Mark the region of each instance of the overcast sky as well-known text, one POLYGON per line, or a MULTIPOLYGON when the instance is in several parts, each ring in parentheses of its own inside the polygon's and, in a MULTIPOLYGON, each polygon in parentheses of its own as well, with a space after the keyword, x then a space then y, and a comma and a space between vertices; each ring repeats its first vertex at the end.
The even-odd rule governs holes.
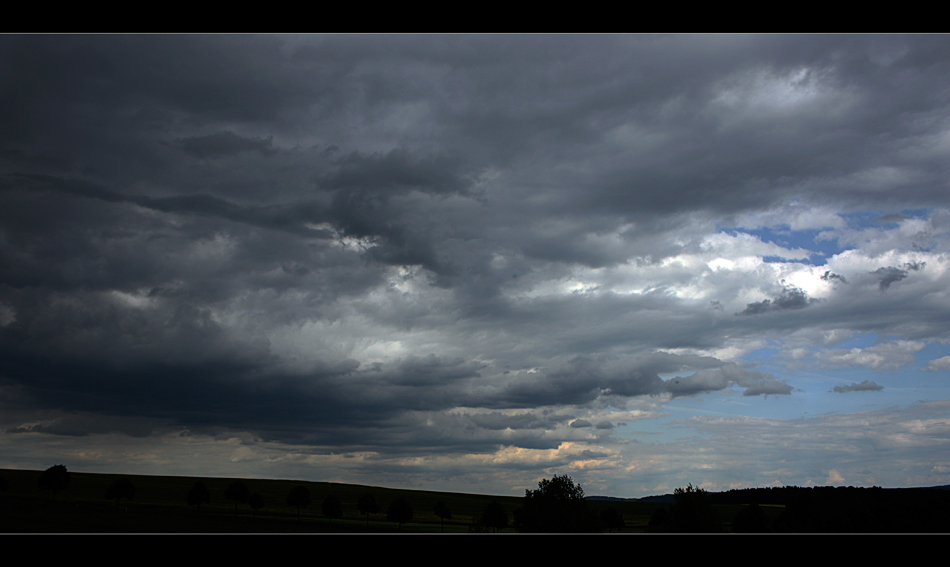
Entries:
POLYGON ((589 493, 635 498, 691 484, 712 490, 771 485, 923 486, 950 481, 950 36, 108 36, 4 35, 0 48, 0 467, 43 469, 60 462, 75 471, 288 478, 520 496, 540 479, 567 473, 589 493))

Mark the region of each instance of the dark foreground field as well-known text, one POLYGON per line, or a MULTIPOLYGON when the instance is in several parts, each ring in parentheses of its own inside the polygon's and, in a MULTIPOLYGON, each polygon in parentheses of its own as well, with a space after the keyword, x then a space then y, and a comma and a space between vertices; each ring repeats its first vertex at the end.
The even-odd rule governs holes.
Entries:
MULTIPOLYGON (((514 515, 521 508, 524 521, 526 498, 390 489, 356 485, 285 480, 143 476, 69 472, 69 487, 54 492, 40 487, 41 471, 0 470, 0 533, 426 533, 515 532, 514 515), (264 503, 258 510, 226 498, 227 488, 239 479, 250 493, 259 493, 264 503), (107 489, 122 478, 134 485, 134 499, 106 500, 107 489), (387 509, 400 498, 411 504, 412 518, 400 524, 387 518, 387 509), (187 505, 189 493, 198 480, 207 487, 209 500, 200 506, 187 505), (301 485, 309 491, 310 503, 299 510, 287 503, 290 492, 301 485), (330 497, 338 499, 343 516, 329 519, 323 510, 323 502, 330 497), (503 511, 505 528, 493 528, 487 519, 490 503, 503 511), (362 516, 357 503, 370 494, 378 505, 378 512, 362 516), (451 513, 443 522, 435 512, 437 503, 442 502, 451 513)), ((594 519, 580 531, 610 531, 614 533, 678 532, 879 533, 950 533, 950 491, 935 489, 895 489, 839 487, 747 489, 714 494, 690 488, 676 490, 678 495, 649 501, 585 500, 583 515, 594 519), (609 507, 622 517, 622 528, 608 528, 609 507)), ((539 528, 533 531, 564 531, 539 528)))
MULTIPOLYGON (((355 485, 284 480, 240 479, 252 493, 259 492, 264 496, 264 507, 254 512, 247 504, 235 504, 224 497, 228 486, 237 479, 114 475, 70 472, 69 488, 52 495, 38 489, 39 471, 1 470, 0 477, 6 479, 7 487, 0 495, 0 533, 368 533, 439 533, 443 528, 433 510, 437 501, 443 501, 451 511, 452 518, 444 521, 444 533, 465 533, 483 530, 475 522, 492 500, 500 501, 507 514, 510 526, 499 532, 514 532, 511 521, 513 511, 521 505, 522 498, 390 489, 355 485), (413 510, 413 520, 400 526, 386 519, 387 507, 400 496, 409 501, 413 510), (117 502, 103 498, 106 490, 118 478, 130 479, 135 488, 135 499, 117 502), (286 504, 288 492, 300 484, 310 489, 311 502, 297 518, 297 510, 286 504), (210 491, 210 503, 197 508, 187 506, 187 493, 199 479, 210 491), (322 502, 329 496, 336 496, 342 504, 344 518, 329 520, 321 512, 322 502), (372 494, 381 511, 368 517, 359 514, 357 503, 364 494, 372 494)), ((632 502, 589 502, 596 511, 612 505, 624 515, 626 532, 643 532, 657 504, 632 502)))

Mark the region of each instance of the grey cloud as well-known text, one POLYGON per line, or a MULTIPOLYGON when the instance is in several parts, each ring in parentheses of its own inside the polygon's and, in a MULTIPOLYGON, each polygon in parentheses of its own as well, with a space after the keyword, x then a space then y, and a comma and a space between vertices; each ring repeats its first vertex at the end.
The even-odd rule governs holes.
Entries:
MULTIPOLYGON (((378 449, 385 453, 416 453, 430 456, 435 453, 450 454, 481 453, 497 451, 499 445, 513 445, 519 447, 548 450, 558 448, 561 436, 552 432, 563 427, 575 417, 547 410, 527 414, 505 415, 495 412, 489 413, 433 412, 407 413, 391 416, 386 422, 377 422, 377 443, 385 443, 389 445, 378 449)), ((366 433, 350 426, 337 428, 338 432, 353 436, 357 442, 366 433)))
POLYGON ((469 418, 478 427, 492 430, 519 429, 543 429, 548 428, 551 422, 534 414, 529 413, 512 415, 507 415, 497 412, 492 412, 485 414, 478 414, 470 415, 469 418))
POLYGON ((902 268, 892 266, 880 268, 871 273, 879 277, 879 289, 883 292, 887 290, 891 284, 898 282, 908 277, 910 271, 918 271, 924 268, 927 262, 910 262, 904 264, 902 268))
POLYGON ((923 371, 941 371, 950 369, 950 356, 945 356, 938 359, 928 361, 926 368, 920 369, 923 371))
POLYGON ((666 381, 666 390, 675 396, 686 396, 695 395, 700 393, 725 389, 730 385, 730 380, 720 372, 710 371, 699 371, 689 376, 672 378, 666 381))
POLYGON ((590 421, 583 419, 578 419, 570 422, 570 427, 575 428, 584 428, 593 427, 590 421))
POLYGON ((499 395, 497 403, 504 407, 527 407, 549 405, 582 404, 592 401, 598 397, 600 393, 595 382, 586 377, 573 380, 556 377, 551 380, 546 380, 547 376, 524 376, 516 375, 514 380, 507 386, 503 394, 499 395))
POLYGON ((770 395, 774 394, 783 395, 790 395, 792 390, 791 386, 768 373, 743 369, 734 364, 726 364, 718 368, 700 370, 689 376, 672 378, 664 382, 665 389, 675 397, 696 395, 705 392, 711 392, 725 389, 735 384, 744 388, 743 396, 770 395))
POLYGON ((834 386, 833 391, 837 393, 843 393, 861 391, 882 391, 883 387, 872 381, 865 380, 859 383, 854 383, 844 386, 834 386))
POLYGON ((790 395, 792 391, 792 386, 777 379, 759 382, 751 384, 747 389, 743 391, 743 396, 752 396, 763 395, 767 397, 769 395, 790 395))
POLYGON ((123 194, 104 187, 81 180, 29 174, 9 176, 6 188, 50 189, 73 195, 117 203, 129 203, 163 212, 222 218, 230 221, 292 232, 296 234, 318 238, 333 238, 333 233, 325 229, 310 228, 316 223, 323 221, 327 218, 326 212, 314 202, 303 202, 288 206, 243 206, 209 194, 156 197, 123 194))
MULTIPOLYGON (((533 406, 581 404, 593 401, 603 396, 631 397, 660 394, 668 390, 669 382, 664 382, 657 374, 698 368, 713 369, 721 367, 723 363, 715 358, 687 355, 675 355, 661 352, 628 357, 581 355, 557 362, 538 372, 510 374, 510 380, 500 397, 509 404, 533 406)), ((574 349, 582 349, 582 345, 574 349)))
POLYGON ((465 161, 458 155, 414 155, 405 148, 396 148, 387 153, 367 155, 355 152, 335 161, 336 170, 317 180, 317 186, 324 190, 349 190, 388 193, 416 190, 429 193, 465 193, 472 183, 473 179, 465 161))
POLYGON ((199 158, 216 158, 238 154, 249 151, 258 151, 265 156, 273 155, 277 151, 273 146, 273 136, 266 139, 242 137, 230 131, 224 131, 206 136, 179 139, 177 143, 185 152, 199 158))
POLYGON ((581 405, 592 401, 601 396, 618 396, 627 397, 658 394, 663 390, 662 381, 646 361, 625 361, 609 357, 577 356, 538 373, 520 373, 514 376, 496 402, 508 407, 527 407, 551 405, 581 405))
POLYGON ((817 358, 829 366, 848 367, 862 366, 870 368, 885 369, 894 369, 917 364, 916 354, 925 348, 926 343, 919 341, 896 340, 898 341, 881 341, 873 346, 862 348, 840 349, 827 349, 818 353, 817 358))
MULTIPOLYGON (((131 310, 88 293, 80 303, 53 299, 52 306, 21 301, 14 303, 18 319, 0 328, 0 355, 4 359, 3 376, 6 384, 19 384, 24 393, 19 409, 47 407, 86 417, 68 417, 38 427, 48 433, 76 435, 114 431, 140 436, 157 420, 168 425, 233 427, 259 431, 264 438, 299 438, 302 424, 346 423, 349 418, 365 421, 364 413, 372 407, 372 400, 352 398, 338 381, 358 369, 359 361, 345 360, 312 365, 307 374, 281 372, 265 341, 243 340, 220 327, 207 313, 170 300, 172 304, 131 310)), ((457 363, 449 363, 446 376, 466 374, 457 363)), ((378 413, 374 419, 386 420, 392 411, 378 413)), ((414 405, 407 398, 403 408, 414 405)))
POLYGON ((873 219, 875 221, 883 223, 894 222, 898 222, 910 218, 909 216, 902 213, 887 213, 889 214, 882 215, 873 219))
POLYGON ((27 70, 31 67, 41 81, 33 87, 59 87, 71 98, 118 105, 125 99, 149 98, 162 100, 187 111, 241 120, 274 117, 275 111, 287 106, 303 88, 317 94, 308 84, 284 73, 288 70, 274 64, 281 41, 277 37, 207 36, 123 36, 74 37, 61 36, 42 39, 28 36, 8 37, 5 46, 19 57, 15 60, 27 70), (288 83, 295 85, 295 89, 287 90, 288 83))
POLYGON ((425 357, 410 355, 401 360, 395 367, 393 374, 389 381, 396 384, 418 386, 444 384, 448 381, 478 377, 478 371, 483 369, 485 365, 457 358, 452 360, 445 360, 431 354, 425 357))
POLYGON ((120 433, 135 438, 147 437, 153 433, 154 429, 153 425, 159 424, 159 420, 144 420, 131 417, 108 416, 93 414, 74 413, 35 425, 8 429, 7 433, 44 433, 55 435, 84 437, 93 434, 120 433))
POLYGON ((578 457, 582 459, 601 459, 606 458, 612 456, 608 453, 596 451, 586 450, 579 453, 578 457))
POLYGON ((835 282, 839 281, 843 283, 848 283, 846 278, 844 276, 834 273, 830 271, 825 271, 821 278, 824 281, 828 281, 835 282))
POLYGON ((746 315, 754 315, 772 311, 801 309, 818 302, 813 298, 809 298, 803 290, 793 286, 786 286, 781 295, 774 298, 748 304, 747 307, 741 314, 746 315))

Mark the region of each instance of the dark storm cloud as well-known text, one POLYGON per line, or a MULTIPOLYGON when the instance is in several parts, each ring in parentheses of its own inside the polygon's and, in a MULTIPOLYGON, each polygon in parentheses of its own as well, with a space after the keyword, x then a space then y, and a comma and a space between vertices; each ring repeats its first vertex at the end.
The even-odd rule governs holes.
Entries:
POLYGON ((30 36, 6 35, 2 45, 6 70, 18 78, 5 90, 5 94, 23 102, 35 97, 25 108, 34 111, 45 110, 44 103, 55 98, 118 107, 132 99, 156 101, 198 115, 215 115, 237 120, 251 120, 269 117, 302 94, 309 85, 285 74, 289 69, 279 64, 280 39, 264 36, 175 36, 165 35, 143 36, 30 36))
POLYGON ((386 424, 404 411, 449 409, 465 398, 451 383, 477 375, 478 366, 450 360, 408 358, 382 370, 358 373, 359 362, 350 360, 315 365, 306 373, 280 371, 265 344, 244 344, 222 336, 223 332, 213 321, 196 313, 177 316, 181 321, 163 321, 155 314, 137 321, 118 320, 110 330, 106 314, 95 315, 87 305, 75 318, 86 317, 70 323, 59 313, 54 319, 64 327, 60 344, 44 343, 45 350, 23 347, 25 341, 44 332, 34 317, 29 329, 16 323, 6 326, 0 335, 6 380, 29 385, 27 398, 20 400, 18 408, 51 408, 71 412, 84 412, 87 417, 60 419, 28 430, 70 435, 85 435, 109 430, 137 434, 154 424, 187 426, 199 430, 216 427, 257 430, 263 438, 334 444, 333 436, 321 430, 330 426, 339 442, 346 442, 359 428, 386 424), (420 393, 420 386, 433 386, 420 393))
MULTIPOLYGON (((928 38, 893 40, 895 44, 910 44, 908 53, 880 68, 867 60, 880 38, 808 38, 808 42, 782 36, 753 38, 599 37, 419 38, 415 37, 327 38, 291 42, 275 37, 128 37, 10 38, 5 41, 10 69, 42 80, 44 98, 68 96, 111 103, 146 100, 197 116, 283 124, 279 114, 297 106, 315 106, 319 116, 358 116, 361 109, 382 109, 392 104, 426 101, 445 133, 444 141, 468 152, 478 162, 532 153, 544 143, 557 149, 561 143, 589 146, 601 138, 600 124, 634 124, 675 133, 663 147, 645 151, 635 167, 621 170, 616 179, 580 196, 554 196, 567 212, 580 199, 615 212, 666 211, 705 207, 746 209, 781 197, 782 187, 748 187, 748 191, 729 189, 738 175, 760 174, 784 165, 777 138, 763 137, 738 156, 732 148, 746 141, 742 121, 720 131, 713 127, 722 117, 756 118, 745 99, 707 115, 709 141, 703 143, 693 130, 704 106, 717 99, 717 90, 755 88, 755 72, 778 79, 801 68, 834 69, 829 86, 856 89, 870 97, 866 105, 830 115, 807 111, 795 120, 828 131, 864 117, 863 127, 884 131, 895 127, 890 113, 902 102, 886 90, 897 75, 917 87, 899 91, 922 110, 940 103, 933 95, 922 96, 931 85, 943 42, 928 38), (691 155, 705 155, 703 163, 717 168, 701 182, 688 170, 670 166, 691 155), (883 121, 861 116, 877 102, 885 102, 880 111, 883 121), (550 73, 537 76, 537 68, 557 63, 550 73), (836 46, 837 60, 821 50, 836 46), (680 106, 669 108, 669 100, 681 96, 680 106), (361 64, 368 72, 351 73, 361 64)), ((783 150, 817 156, 828 151, 840 156, 840 137, 802 136, 804 126, 780 131, 783 150)), ((825 76, 817 72, 798 81, 803 89, 818 86, 825 76)), ((857 140, 868 132, 843 131, 857 140)), ((785 117, 771 119, 784 126, 785 117)), ((828 161, 815 159, 812 168, 828 161)))
POLYGON ((63 410, 156 418, 236 421, 228 406, 254 387, 240 380, 254 375, 256 370, 272 361, 265 344, 241 344, 214 322, 207 311, 184 305, 169 310, 137 313, 91 293, 75 298, 52 296, 53 306, 17 304, 17 320, 0 329, 0 350, 5 361, 4 379, 27 385, 26 404, 63 410))
POLYGON ((11 175, 0 188, 8 190, 14 188, 41 189, 52 189, 68 194, 116 203, 128 203, 162 212, 212 217, 268 228, 292 232, 300 235, 318 238, 331 238, 333 233, 325 229, 312 228, 313 223, 321 222, 327 216, 320 206, 313 202, 296 203, 291 206, 241 206, 227 200, 207 194, 158 197, 127 195, 79 179, 59 178, 35 175, 11 175))
MULTIPOLYGON (((88 360, 77 354, 59 356, 56 360, 41 359, 35 353, 7 354, 9 378, 26 381, 32 376, 29 402, 21 402, 21 407, 48 407, 74 412, 98 413, 110 417, 97 420, 90 417, 61 419, 28 430, 80 436, 102 431, 110 423, 113 431, 139 431, 152 425, 189 427, 197 431, 211 431, 216 427, 256 431, 262 439, 324 444, 359 444, 360 432, 363 428, 388 427, 390 431, 377 433, 377 442, 394 445, 412 442, 400 430, 404 412, 444 410, 470 400, 452 381, 473 377, 475 366, 453 361, 408 358, 389 367, 361 370, 357 361, 347 360, 317 365, 306 373, 281 371, 263 351, 253 352, 254 345, 244 345, 244 350, 201 357, 176 356, 177 352, 143 353, 139 359, 88 360)), ((527 422, 517 417, 506 420, 503 428, 547 427, 553 417, 542 420, 532 416, 527 422)), ((497 425, 490 416, 473 419, 478 426, 494 429, 497 425)), ((190 349, 198 351, 209 346, 196 339, 190 349)))
POLYGON ((178 145, 187 153, 199 158, 213 158, 238 154, 249 151, 258 151, 264 156, 273 155, 277 151, 273 146, 273 136, 266 139, 241 137, 230 131, 225 131, 206 136, 186 138, 177 140, 178 145))
POLYGON ((882 391, 883 387, 872 381, 865 380, 860 383, 854 383, 844 386, 834 386, 833 391, 837 393, 844 393, 860 391, 882 391))
POLYGON ((135 438, 147 437, 153 433, 154 429, 151 423, 142 419, 122 416, 112 416, 97 414, 85 414, 74 412, 68 415, 55 418, 39 424, 8 429, 6 433, 44 433, 56 435, 84 437, 93 434, 120 433, 135 438))
POLYGON ((439 222, 421 218, 417 224, 415 217, 427 209, 423 203, 415 213, 407 213, 408 203, 391 203, 388 198, 358 190, 336 192, 329 213, 332 221, 344 235, 365 239, 374 246, 367 252, 374 260, 383 264, 397 266, 421 266, 433 274, 442 274, 451 269, 446 263, 446 258, 439 253, 438 243, 433 241, 430 229, 439 222))
POLYGON ((908 277, 910 271, 919 271, 925 267, 926 262, 912 262, 904 264, 902 268, 891 266, 880 268, 871 273, 879 277, 879 289, 883 292, 887 290, 891 284, 898 282, 908 277))
MULTIPOLYGON (((870 131, 891 131, 897 125, 885 110, 873 118, 865 114, 872 106, 849 106, 842 97, 852 89, 870 97, 869 104, 886 92, 866 83, 869 70, 873 79, 890 81, 894 69, 868 68, 860 40, 854 42, 844 59, 834 62, 815 48, 825 40, 809 37, 808 47, 792 49, 778 56, 778 50, 788 47, 789 38, 775 37, 754 41, 749 38, 725 38, 708 54, 680 51, 665 38, 635 39, 625 47, 636 53, 656 55, 655 60, 615 58, 619 72, 612 92, 619 96, 626 95, 625 115, 615 116, 616 123, 662 129, 670 138, 660 147, 649 145, 631 156, 633 163, 598 176, 598 184, 581 194, 564 199, 562 213, 584 201, 586 211, 592 208, 630 214, 679 211, 685 208, 739 211, 764 206, 787 198, 802 191, 782 183, 782 175, 825 176, 832 161, 860 170, 863 156, 832 147, 841 141, 857 142, 870 131), (714 54, 736 53, 746 41, 757 45, 735 59, 718 59, 714 54), (789 154, 803 158, 806 170, 792 167, 789 154), (682 69, 683 73, 654 72, 659 65, 682 69), (652 85, 640 85, 638 79, 657 76, 652 85), (827 138, 809 136, 804 132, 829 134, 827 138), (782 112, 783 96, 787 96, 788 110, 782 112), (826 151, 836 156, 834 161, 821 156, 826 151), (674 92, 678 98, 676 106, 669 106, 674 92), (762 120, 777 129, 762 129, 762 120), (778 112, 767 112, 772 104, 778 112)), ((579 97, 559 99, 548 95, 544 99, 553 103, 565 100, 564 121, 580 116, 601 117, 612 106, 609 97, 594 99, 579 97)), ((905 58, 891 64, 926 82, 932 80, 929 71, 932 60, 926 62, 905 58)), ((845 186, 835 191, 834 198, 856 199, 864 190, 845 186)), ((920 184, 913 192, 935 203, 937 194, 920 184)), ((589 54, 582 49, 570 62, 580 64, 589 54)), ((916 47, 931 52, 942 47, 934 44, 916 47)), ((923 99, 918 103, 929 108, 937 101, 923 99)), ((889 199, 891 195, 878 193, 867 197, 889 199)), ((893 108, 899 101, 887 100, 885 108, 893 108)), ((821 200, 830 195, 813 194, 821 200)))
POLYGON ((506 407, 529 407, 551 405, 585 404, 603 395, 612 395, 625 397, 656 394, 662 392, 662 381, 649 365, 642 362, 632 363, 606 357, 577 356, 546 370, 533 373, 523 372, 513 376, 501 395, 495 401, 486 399, 482 403, 491 403, 506 407))
POLYGON ((465 162, 460 156, 439 155, 435 156, 413 156, 407 149, 397 148, 385 154, 366 155, 356 152, 335 161, 335 170, 323 178, 317 180, 318 187, 327 190, 358 190, 390 193, 416 190, 429 193, 441 193, 464 192, 472 183, 471 179, 466 179, 465 162))
POLYGON ((386 379, 388 383, 412 386, 420 386, 444 384, 451 381, 466 378, 474 378, 479 376, 478 371, 486 365, 476 363, 458 358, 451 360, 443 360, 431 354, 426 357, 422 358, 411 355, 400 361, 394 370, 395 374, 391 377, 386 379))

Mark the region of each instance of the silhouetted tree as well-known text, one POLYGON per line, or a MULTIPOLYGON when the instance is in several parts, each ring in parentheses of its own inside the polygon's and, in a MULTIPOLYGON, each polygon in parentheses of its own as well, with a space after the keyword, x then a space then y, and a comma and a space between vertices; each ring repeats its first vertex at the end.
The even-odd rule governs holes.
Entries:
POLYGON ((614 529, 621 530, 625 527, 625 522, 622 515, 613 507, 608 507, 601 512, 600 517, 602 523, 610 532, 614 529))
POLYGON ((674 490, 674 496, 676 503, 673 510, 675 527, 677 532, 723 532, 722 523, 717 512, 713 507, 707 492, 690 484, 685 488, 678 488, 674 490))
POLYGON ((664 512, 660 509, 655 512, 649 523, 649 530, 655 532, 696 533, 714 533, 723 531, 722 523, 710 500, 708 493, 704 490, 690 484, 685 488, 676 488, 674 491, 675 505, 664 512))
POLYGON ((199 514, 201 505, 210 503, 210 493, 209 491, 202 481, 196 481, 192 488, 189 491, 187 497, 187 502, 188 506, 196 506, 199 514))
POLYGON ((290 506, 296 506, 297 510, 297 519, 299 522, 300 512, 300 508, 308 506, 311 502, 310 492, 308 488, 299 484, 290 491, 287 497, 287 504, 290 506))
POLYGON ((342 505, 338 497, 331 495, 324 499, 322 506, 322 511, 323 515, 331 520, 342 518, 344 514, 342 505))
POLYGON ((410 522, 413 518, 414 513, 411 504, 405 498, 401 497, 391 503, 387 511, 387 520, 398 524, 400 528, 402 524, 410 522))
POLYGON ((237 508, 239 503, 246 503, 250 495, 249 490, 242 481, 233 481, 228 487, 225 493, 225 498, 234 501, 235 505, 234 514, 237 515, 237 508))
POLYGON ((560 476, 555 475, 551 480, 544 479, 538 483, 540 489, 533 491, 526 491, 526 496, 531 496, 537 498, 550 498, 557 501, 580 501, 584 499, 584 491, 580 484, 575 485, 572 479, 566 475, 560 476))
POLYGON ((367 493, 360 498, 358 502, 358 509, 360 513, 366 516, 366 526, 368 529, 368 520, 369 514, 375 514, 379 512, 379 508, 374 497, 371 494, 367 493))
POLYGON ((6 478, 2 476, 0 476, 0 492, 4 492, 7 491, 9 486, 6 478))
POLYGON ((445 533, 444 532, 444 520, 448 519, 452 519, 452 514, 450 509, 445 502, 440 500, 435 503, 433 511, 436 516, 440 518, 440 524, 441 532, 445 533))
POLYGON ((491 528, 493 533, 500 529, 506 528, 508 524, 508 515, 501 503, 496 500, 492 500, 484 509, 479 522, 486 528, 491 528))
POLYGON ((64 465, 55 465, 45 470, 40 476, 38 480, 38 485, 41 490, 46 490, 49 498, 50 493, 55 501, 55 493, 69 487, 70 477, 69 473, 64 465))
POLYGON ((264 507, 264 499, 262 494, 258 492, 254 492, 249 495, 248 499, 248 503, 251 508, 255 513, 259 510, 264 507))
POLYGON ((118 478, 112 482, 106 490, 104 496, 105 499, 114 499, 116 502, 116 506, 118 507, 121 499, 125 498, 130 500, 135 498, 135 487, 127 478, 118 478))
POLYGON ((590 532, 599 531, 599 521, 587 508, 582 487, 575 484, 569 476, 555 476, 552 480, 540 480, 538 490, 526 490, 523 506, 515 511, 514 517, 517 528, 523 532, 590 532))

